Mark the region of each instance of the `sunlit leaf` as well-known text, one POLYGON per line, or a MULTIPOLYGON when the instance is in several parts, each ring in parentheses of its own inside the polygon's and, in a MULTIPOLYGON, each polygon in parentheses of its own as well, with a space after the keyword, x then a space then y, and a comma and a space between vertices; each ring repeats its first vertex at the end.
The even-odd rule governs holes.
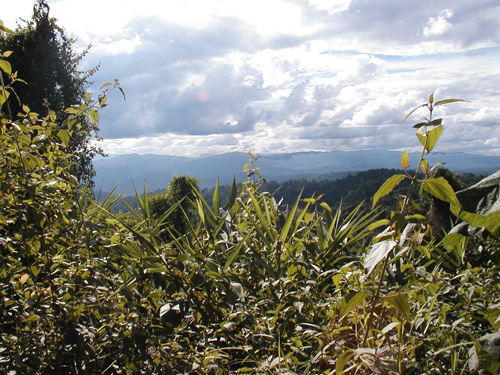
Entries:
POLYGON ((422 171, 427 175, 429 172, 429 165, 427 160, 426 159, 422 159, 421 166, 422 171))
POLYGON ((174 305, 170 303, 167 303, 160 308, 159 315, 161 317, 170 311, 180 311, 180 306, 178 305, 174 305))
POLYGON ((413 126, 414 131, 418 134, 425 136, 427 133, 441 125, 442 121, 442 119, 438 119, 428 122, 418 123, 413 126))
POLYGON ((432 129, 425 127, 421 127, 416 134, 419 140, 424 147, 427 153, 431 152, 441 135, 443 129, 443 125, 437 125, 439 126, 432 127, 432 129))
POLYGON ((12 72, 12 69, 10 63, 7 61, 0 59, 0 69, 4 71, 4 72, 10 76, 12 72))
POLYGON ((29 275, 25 273, 25 274, 22 275, 19 279, 20 283, 22 284, 27 283, 25 282, 29 279, 29 275))
POLYGON ((213 200, 213 209, 216 214, 219 212, 220 206, 220 193, 219 180, 217 180, 213 195, 212 202, 213 200))
POLYGON ((457 198, 453 189, 448 182, 444 177, 439 177, 426 180, 422 183, 422 189, 426 191, 435 197, 441 200, 449 203, 458 207, 461 207, 460 203, 457 198))
POLYGON ((281 230, 280 237, 280 241, 284 242, 287 238, 294 219, 295 218, 295 214, 297 210, 300 200, 300 194, 294 205, 290 211, 286 220, 281 230))
POLYGON ((344 369, 347 364, 352 358, 354 354, 352 350, 348 350, 343 352, 337 360, 335 366, 335 374, 340 375, 344 374, 344 369))
POLYGON ((1 32, 5 32, 9 34, 14 34, 14 31, 4 26, 3 20, 2 22, 0 19, 0 30, 1 32))
POLYGON ((459 217, 473 227, 483 227, 495 235, 499 236, 500 232, 500 211, 493 212, 487 215, 479 214, 463 211, 459 211, 459 207, 452 205, 452 211, 455 215, 459 215, 459 217))
POLYGON ((364 261, 364 266, 367 270, 367 274, 364 278, 366 279, 373 271, 378 264, 396 247, 397 243, 392 240, 387 240, 372 245, 364 261))
POLYGON ((341 308, 339 314, 341 318, 341 320, 344 316, 352 311, 358 306, 364 303, 369 294, 365 291, 361 291, 357 292, 352 292, 345 297, 341 304, 341 308))
POLYGON ((398 174, 393 176, 386 180, 382 186, 379 189, 374 196, 373 201, 372 207, 375 207, 379 199, 384 196, 390 193, 394 188, 396 186, 407 176, 399 174, 398 174))
POLYGON ((466 237, 459 233, 448 233, 445 237, 443 241, 443 246, 449 251, 453 254, 458 262, 463 263, 463 259, 465 254, 466 242, 466 237))
POLYGON ((332 211, 332 208, 327 204, 329 203, 323 202, 319 204, 321 205, 320 206, 324 208, 326 210, 330 212, 332 211))
POLYGON ((0 89, 0 109, 7 100, 10 95, 10 93, 2 87, 0 89))
POLYGON ((400 163, 402 168, 405 169, 407 169, 410 165, 410 161, 408 153, 407 154, 406 150, 405 150, 402 155, 400 163))
POLYGON ((391 222, 387 219, 381 219, 383 220, 379 220, 369 225, 367 228, 368 231, 371 231, 382 226, 388 226, 390 223, 391 222))
POLYGON ((97 124, 99 121, 99 112, 97 110, 91 109, 89 112, 90 115, 94 124, 97 124))
POLYGON ((69 131, 64 130, 60 130, 57 135, 62 142, 63 144, 68 145, 70 141, 70 136, 68 132, 69 131))

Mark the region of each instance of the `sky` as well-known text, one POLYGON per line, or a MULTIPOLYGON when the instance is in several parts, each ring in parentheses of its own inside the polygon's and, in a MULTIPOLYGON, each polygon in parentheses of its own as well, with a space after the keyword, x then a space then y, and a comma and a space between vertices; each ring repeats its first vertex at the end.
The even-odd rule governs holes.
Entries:
MULTIPOLYGON (((100 64, 91 88, 96 94, 101 84, 118 78, 126 94, 126 101, 114 92, 101 115, 100 131, 104 149, 108 154, 149 153, 189 156, 251 150, 257 153, 346 150, 420 150, 412 126, 426 114, 423 108, 403 123, 404 116, 415 107, 426 102, 432 91, 436 99, 460 98, 468 101, 439 107, 434 114, 444 118, 444 130, 435 151, 500 155, 500 2, 496 0, 137 0, 49 0, 50 14, 77 42, 76 46, 80 51, 91 43, 92 47, 80 67, 86 70, 100 64)), ((7 27, 15 28, 17 18, 31 18, 33 0, 0 0, 1 18, 7 27)))

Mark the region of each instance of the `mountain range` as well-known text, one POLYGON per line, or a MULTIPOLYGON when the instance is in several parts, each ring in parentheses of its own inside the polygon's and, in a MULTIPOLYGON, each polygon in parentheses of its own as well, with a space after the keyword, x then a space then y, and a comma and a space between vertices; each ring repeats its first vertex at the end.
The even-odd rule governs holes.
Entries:
MULTIPOLYGON (((95 186, 97 191, 108 192, 117 186, 117 193, 132 194, 134 184, 141 192, 145 181, 148 191, 165 189, 174 174, 184 174, 199 179, 202 187, 214 186, 217 180, 222 184, 230 184, 234 177, 238 182, 246 180, 246 174, 243 170, 244 165, 250 162, 250 156, 244 153, 235 152, 213 155, 205 155, 197 157, 187 157, 151 154, 129 154, 113 155, 105 158, 101 157, 94 159, 94 166, 96 171, 95 186)), ((265 154, 259 155, 254 166, 260 168, 259 173, 266 179, 280 181, 295 178, 333 179, 346 174, 341 172, 352 172, 380 168, 390 168, 401 169, 400 165, 401 151, 333 151, 331 152, 308 152, 265 154)), ((500 156, 493 156, 459 153, 442 153, 436 152, 425 156, 431 166, 440 163, 445 163, 445 167, 456 173, 468 172, 490 174, 500 169, 500 156)), ((410 153, 410 169, 415 168, 420 156, 420 153, 410 153)))

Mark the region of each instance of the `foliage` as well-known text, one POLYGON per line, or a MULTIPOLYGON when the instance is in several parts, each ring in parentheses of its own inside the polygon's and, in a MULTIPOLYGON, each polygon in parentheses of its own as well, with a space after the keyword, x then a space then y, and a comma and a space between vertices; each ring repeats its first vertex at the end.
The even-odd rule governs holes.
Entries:
MULTIPOLYGON (((433 176, 424 156, 433 149, 444 127, 433 116, 435 107, 458 100, 433 101, 433 95, 424 106, 430 111, 429 119, 415 127, 424 151, 413 173, 408 172, 411 162, 404 152, 401 161, 403 172, 390 177, 374 195, 373 207, 332 208, 321 195, 300 193, 292 203, 285 204, 263 188, 264 181, 256 168, 257 157, 250 153, 249 178, 240 188, 234 182, 223 200, 218 183, 210 199, 206 199, 188 176, 178 176, 179 187, 171 184, 170 193, 177 198, 167 204, 136 190, 139 209, 113 215, 109 210, 122 198, 112 193, 100 204, 90 200, 71 173, 72 156, 64 150, 82 118, 96 120, 94 113, 102 108, 111 89, 119 88, 118 82, 105 84, 97 102, 86 96, 84 103, 71 108, 61 128, 54 111, 43 118, 23 105, 22 116, 14 120, 6 115, 6 100, 17 77, 8 74, 11 80, 2 84, 0 151, 3 161, 0 170, 0 305, 0 369, 5 373, 66 374, 417 374, 467 373, 468 350, 477 345, 481 367, 495 372, 499 364, 482 352, 477 338, 500 327, 498 301, 500 294, 498 283, 499 243, 495 233, 484 232, 480 237, 466 237, 453 232, 438 241, 430 229, 424 212, 411 198, 416 187, 449 204, 456 216, 489 226, 491 217, 464 212, 450 184, 441 176, 433 176), (407 190, 396 209, 382 218, 378 204, 406 180, 407 190), (173 217, 184 226, 177 231, 164 224, 173 217)), ((0 69, 7 73, 12 69, 4 52, 0 69)))
POLYGON ((153 196, 150 201, 151 214, 156 218, 159 218, 168 211, 171 207, 176 206, 176 208, 169 214, 164 223, 165 227, 162 231, 162 238, 167 239, 172 238, 171 232, 174 238, 188 231, 190 223, 194 221, 195 206, 192 204, 195 197, 195 191, 198 190, 198 181, 194 178, 184 175, 174 175, 173 179, 171 180, 165 193, 161 195, 153 196))
MULTIPOLYGON (((63 29, 58 26, 55 19, 49 17, 49 5, 43 0, 38 0, 34 6, 32 19, 25 22, 23 27, 19 26, 16 32, 0 38, 0 50, 15 52, 8 58, 12 64, 16 68, 16 72, 11 72, 4 71, 4 81, 12 73, 23 78, 23 81, 15 86, 15 93, 8 98, 8 103, 11 113, 10 118, 15 119, 18 113, 23 113, 23 104, 29 106, 31 111, 44 116, 53 110, 56 116, 54 121, 61 127, 70 117, 74 117, 74 113, 66 113, 67 109, 75 105, 80 105, 86 102, 86 91, 90 78, 97 68, 86 71, 79 71, 79 65, 86 52, 78 53, 74 51, 74 40, 68 37, 63 29)), ((78 120, 78 128, 74 127, 71 139, 66 145, 65 152, 72 154, 76 161, 71 167, 71 172, 82 184, 91 183, 94 172, 92 165, 92 158, 97 154, 102 154, 102 150, 91 140, 98 138, 98 122, 83 117, 78 120)), ((98 116, 98 112, 91 111, 90 116, 98 116)))
MULTIPOLYGON (((0 250, 0 294, 2 335, 0 339, 0 367, 3 373, 80 373, 87 369, 92 372, 97 368, 102 371, 113 362, 113 350, 117 357, 123 355, 122 349, 112 335, 117 332, 113 326, 119 323, 118 315, 106 314, 124 304, 124 297, 117 295, 115 288, 120 277, 119 268, 107 269, 113 260, 108 247, 113 234, 105 229, 103 215, 88 208, 87 195, 71 172, 73 159, 64 149, 84 117, 89 121, 94 119, 93 112, 101 109, 110 91, 118 86, 118 82, 102 86, 100 99, 95 101, 86 95, 84 103, 71 108, 69 116, 59 124, 54 110, 42 118, 26 105, 22 106, 21 115, 14 121, 8 114, 7 97, 12 94, 12 83, 18 80, 7 59, 11 54, 3 52, 1 68, 11 81, 1 83, 0 153, 3 161, 0 168, 0 250), (93 346, 95 338, 106 336, 93 346), (112 320, 109 326, 106 321, 107 316, 112 320)), ((119 312, 132 311, 131 307, 125 306, 119 312)))

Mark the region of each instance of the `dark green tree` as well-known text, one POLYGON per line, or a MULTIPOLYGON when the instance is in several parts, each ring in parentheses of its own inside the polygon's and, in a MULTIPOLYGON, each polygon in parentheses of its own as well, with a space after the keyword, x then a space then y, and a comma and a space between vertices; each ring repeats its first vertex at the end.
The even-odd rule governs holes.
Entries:
MULTIPOLYGON (((184 234, 188 231, 190 222, 193 222, 195 211, 195 207, 192 200, 196 197, 195 191, 199 189, 199 184, 197 179, 186 175, 174 175, 165 194, 152 197, 150 201, 150 208, 153 215, 158 218, 170 209, 173 205, 178 205, 166 219, 166 225, 176 235, 180 235, 184 234)), ((166 229, 163 233, 162 237, 166 240, 172 238, 166 229)))
MULTIPOLYGON (((10 63, 17 68, 15 73, 28 84, 16 84, 15 93, 9 97, 8 103, 12 117, 17 117, 18 113, 23 112, 21 103, 28 106, 30 110, 43 116, 47 115, 49 109, 55 112, 57 119, 57 124, 61 127, 68 125, 64 123, 70 115, 64 111, 72 106, 81 104, 84 100, 90 77, 94 74, 98 67, 87 71, 79 71, 79 65, 87 50, 82 53, 75 53, 74 48, 75 40, 67 36, 64 30, 58 26, 55 19, 49 16, 49 5, 43 0, 37 0, 34 6, 31 20, 23 20, 25 25, 17 27, 16 33, 0 36, 0 50, 13 52, 9 57, 10 63)), ((71 171, 81 184, 91 183, 94 173, 92 158, 97 154, 102 154, 102 149, 91 142, 92 138, 98 138, 98 128, 95 121, 82 115, 79 128, 73 130, 73 134, 64 151, 73 155, 73 163, 71 171)))

